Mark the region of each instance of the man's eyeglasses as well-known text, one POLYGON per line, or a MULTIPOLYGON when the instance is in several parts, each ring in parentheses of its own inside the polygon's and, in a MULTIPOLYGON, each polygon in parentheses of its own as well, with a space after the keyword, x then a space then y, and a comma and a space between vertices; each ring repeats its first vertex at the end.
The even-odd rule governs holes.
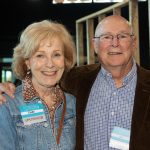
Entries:
POLYGON ((95 38, 99 38, 101 42, 105 42, 108 43, 112 42, 114 38, 118 38, 116 39, 120 42, 125 42, 129 41, 132 36, 135 36, 133 34, 125 33, 121 33, 116 35, 108 34, 103 34, 98 37, 93 37, 95 38))

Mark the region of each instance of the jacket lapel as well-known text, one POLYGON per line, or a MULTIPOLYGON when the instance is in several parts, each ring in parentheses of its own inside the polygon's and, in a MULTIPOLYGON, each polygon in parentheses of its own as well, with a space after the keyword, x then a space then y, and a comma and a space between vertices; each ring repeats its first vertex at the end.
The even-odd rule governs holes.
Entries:
MULTIPOLYGON (((150 138, 148 137, 145 136, 149 134, 146 133, 146 128, 145 126, 147 121, 149 121, 150 123, 150 85, 148 84, 147 83, 146 79, 148 79, 148 78, 144 76, 143 70, 138 67, 137 76, 137 83, 135 95, 135 99, 134 103, 132 119, 131 132, 130 149, 131 150, 141 150, 142 147, 142 150, 146 150, 141 146, 146 144, 143 143, 150 138)), ((149 128, 148 130, 150 130, 149 128)))

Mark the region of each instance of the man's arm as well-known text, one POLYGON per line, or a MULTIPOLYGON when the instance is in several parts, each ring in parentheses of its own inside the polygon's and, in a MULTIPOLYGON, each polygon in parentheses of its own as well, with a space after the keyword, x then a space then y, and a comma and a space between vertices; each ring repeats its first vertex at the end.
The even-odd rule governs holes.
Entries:
POLYGON ((76 96, 76 93, 77 91, 80 78, 80 72, 78 71, 79 69, 79 67, 75 67, 73 68, 68 72, 66 72, 63 76, 63 78, 62 78, 60 83, 62 88, 63 88, 63 90, 72 94, 76 96))
POLYGON ((6 103, 6 100, 4 96, 3 97, 3 93, 9 94, 8 95, 12 98, 14 98, 14 94, 15 90, 16 89, 14 84, 9 82, 3 82, 5 83, 0 83, 0 104, 4 103, 5 101, 6 103))

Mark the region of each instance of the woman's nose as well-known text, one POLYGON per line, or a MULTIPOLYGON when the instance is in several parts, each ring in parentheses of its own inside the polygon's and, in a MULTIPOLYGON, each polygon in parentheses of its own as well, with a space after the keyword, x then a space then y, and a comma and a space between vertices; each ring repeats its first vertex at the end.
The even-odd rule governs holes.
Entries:
POLYGON ((53 60, 51 58, 47 58, 46 63, 48 67, 53 67, 54 65, 53 60))

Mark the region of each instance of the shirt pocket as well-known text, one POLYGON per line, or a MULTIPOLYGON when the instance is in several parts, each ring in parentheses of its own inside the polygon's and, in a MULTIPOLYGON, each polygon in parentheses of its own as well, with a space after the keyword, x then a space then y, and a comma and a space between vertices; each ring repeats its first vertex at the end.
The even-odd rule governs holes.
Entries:
POLYGON ((76 118, 74 114, 70 115, 67 115, 64 120, 64 128, 65 132, 71 132, 73 128, 74 129, 76 126, 76 118))
MULTIPOLYGON (((62 148, 68 150, 73 150, 75 149, 76 133, 76 118, 74 114, 66 114, 64 121, 62 132, 61 137, 61 142, 60 140, 62 148)), ((55 123, 57 127, 57 129, 58 129, 60 118, 56 118, 55 121, 56 121, 55 123)))
POLYGON ((36 149, 38 145, 37 141, 40 141, 39 136, 42 132, 43 131, 47 130, 46 129, 49 125, 46 121, 44 122, 36 123, 29 125, 24 125, 24 123, 23 123, 21 115, 14 115, 13 118, 16 128, 17 133, 18 135, 19 141, 19 145, 21 150, 36 149), (44 129, 45 127, 45 130, 44 129))
MULTIPOLYGON (((71 132, 72 129, 76 127, 76 116, 73 114, 66 114, 64 119, 63 130, 65 130, 65 132, 69 132, 67 133, 71 132)), ((59 127, 59 123, 61 119, 61 116, 57 116, 56 118, 55 116, 55 127, 58 128, 59 127)))
POLYGON ((47 121, 40 122, 38 123, 34 123, 30 125, 24 125, 24 123, 23 123, 21 115, 13 115, 13 119, 17 128, 22 128, 31 130, 29 129, 36 129, 34 128, 45 126, 43 127, 47 126, 48 126, 48 125, 47 121))

